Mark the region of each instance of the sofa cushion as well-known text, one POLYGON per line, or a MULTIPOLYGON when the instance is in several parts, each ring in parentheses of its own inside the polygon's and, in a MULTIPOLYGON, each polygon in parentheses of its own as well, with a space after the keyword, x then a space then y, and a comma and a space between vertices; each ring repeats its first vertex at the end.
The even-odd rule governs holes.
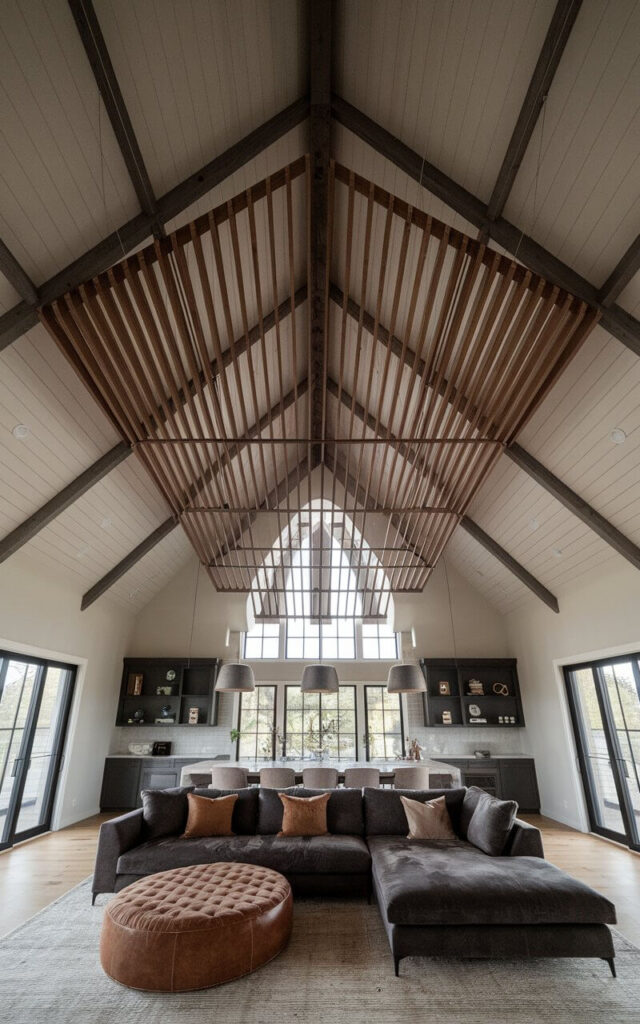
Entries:
POLYGON ((410 926, 431 925, 467 925, 582 924, 615 923, 615 908, 609 900, 586 885, 538 857, 490 857, 464 841, 418 841, 397 837, 372 837, 368 841, 371 850, 374 882, 383 912, 391 923, 410 926))
POLYGON ((235 789, 216 789, 208 788, 194 788, 193 793, 198 796, 214 799, 223 796, 237 794, 238 798, 234 806, 232 818, 232 831, 237 835, 253 835, 256 831, 258 816, 258 790, 254 787, 235 789))
POLYGON ((502 801, 485 792, 481 792, 467 830, 467 840, 490 856, 500 856, 503 851, 517 813, 518 805, 515 801, 502 801))
POLYGON ((468 828, 473 814, 475 810, 480 796, 484 791, 475 786, 469 786, 466 790, 460 812, 459 829, 459 833, 460 837, 466 840, 468 836, 468 828))
POLYGON ((184 830, 186 824, 188 812, 187 794, 192 791, 192 787, 175 787, 158 790, 143 790, 141 794, 143 815, 143 836, 147 839, 154 839, 169 835, 181 834, 184 830))
POLYGON ((217 836, 234 836, 231 826, 233 810, 238 798, 236 794, 210 799, 192 793, 187 795, 189 811, 183 838, 193 838, 217 836))
POLYGON ((118 874, 144 875, 193 864, 236 861, 264 866, 286 874, 365 874, 369 872, 371 859, 367 845, 362 838, 348 835, 311 837, 241 836, 185 839, 169 837, 144 843, 120 855, 117 866, 118 874))
POLYGON ((393 835, 407 837, 407 818, 400 797, 404 796, 416 801, 425 802, 441 796, 445 797, 446 806, 450 816, 454 832, 459 836, 459 821, 465 792, 464 788, 444 790, 440 789, 423 791, 400 789, 377 789, 366 787, 364 791, 363 801, 366 831, 366 836, 393 835))
POLYGON ((331 794, 326 793, 310 797, 299 797, 284 793, 278 793, 283 805, 283 817, 282 828, 278 835, 282 837, 311 836, 328 835, 327 820, 327 803, 331 794))
POLYGON ((258 796, 258 821, 257 832, 262 835, 275 835, 282 829, 283 813, 283 806, 279 796, 279 792, 296 797, 312 797, 330 793, 327 805, 327 827, 330 834, 364 836, 364 823, 361 791, 352 789, 321 790, 299 787, 277 790, 261 787, 257 790, 258 796))
POLYGON ((413 800, 401 795, 400 799, 405 811, 409 830, 407 838, 412 839, 453 840, 457 838, 452 827, 444 796, 425 802, 413 800))

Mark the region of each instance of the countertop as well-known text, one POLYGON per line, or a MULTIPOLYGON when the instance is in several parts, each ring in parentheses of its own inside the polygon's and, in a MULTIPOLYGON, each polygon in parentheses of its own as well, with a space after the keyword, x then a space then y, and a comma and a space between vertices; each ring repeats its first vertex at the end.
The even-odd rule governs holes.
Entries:
MULTIPOLYGON (((446 762, 447 758, 455 760, 476 760, 481 762, 484 758, 476 758, 473 753, 463 752, 435 754, 430 758, 419 762, 399 761, 395 760, 387 762, 381 761, 362 761, 325 759, 321 761, 310 759, 304 761, 305 766, 323 765, 347 767, 373 765, 379 767, 384 765, 395 766, 402 764, 426 764, 433 760, 439 763, 446 762)), ((251 762, 232 760, 220 755, 210 755, 205 752, 193 753, 176 752, 170 755, 138 755, 127 753, 106 754, 107 758, 135 758, 144 759, 151 758, 155 761, 168 761, 176 759, 188 759, 194 763, 204 760, 219 760, 225 764, 249 766, 251 762)), ((502 754, 491 752, 489 760, 526 759, 533 760, 533 755, 526 753, 510 753, 502 754)), ((262 766, 272 765, 287 767, 295 767, 301 761, 272 761, 266 758, 258 763, 262 766)))

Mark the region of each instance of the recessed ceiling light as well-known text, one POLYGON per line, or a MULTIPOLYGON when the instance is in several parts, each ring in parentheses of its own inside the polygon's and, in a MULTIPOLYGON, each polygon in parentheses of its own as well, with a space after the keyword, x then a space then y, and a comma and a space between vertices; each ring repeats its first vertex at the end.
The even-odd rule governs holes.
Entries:
POLYGON ((563 555, 563 550, 555 546, 552 550, 552 554, 557 558, 561 558, 563 555))
POLYGON ((24 424, 17 424, 12 430, 13 437, 19 440, 23 440, 27 438, 30 432, 29 427, 24 424))
POLYGON ((83 558, 90 550, 89 546, 86 545, 76 551, 75 558, 79 559, 83 558))
POLYGON ((110 528, 112 520, 108 517, 104 517, 101 522, 101 527, 104 529, 110 528))
POLYGON ((615 444, 619 445, 624 443, 627 436, 624 430, 620 428, 614 428, 611 432, 610 437, 611 441, 615 444))
POLYGON ((140 587, 135 589, 129 592, 129 598, 132 599, 136 597, 139 592, 140 587))
POLYGON ((540 524, 537 518, 531 518, 529 521, 529 526, 532 531, 534 531, 538 529, 540 524))

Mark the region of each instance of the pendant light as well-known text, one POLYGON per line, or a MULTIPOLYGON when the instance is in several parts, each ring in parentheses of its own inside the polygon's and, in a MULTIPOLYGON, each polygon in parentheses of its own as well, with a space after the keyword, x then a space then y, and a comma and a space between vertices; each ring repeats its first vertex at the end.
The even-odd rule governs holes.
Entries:
POLYGON ((253 669, 247 664, 230 662, 222 664, 216 681, 215 690, 219 692, 238 692, 242 693, 253 692, 255 689, 255 683, 253 669))
POLYGON ((301 691, 304 693, 337 693, 339 690, 339 682, 337 672, 334 666, 323 664, 313 664, 305 667, 302 678, 301 685, 301 691))
POLYGON ((391 694, 413 693, 426 691, 426 683, 424 675, 419 665, 415 663, 403 663, 392 666, 389 671, 387 683, 387 691, 391 694))

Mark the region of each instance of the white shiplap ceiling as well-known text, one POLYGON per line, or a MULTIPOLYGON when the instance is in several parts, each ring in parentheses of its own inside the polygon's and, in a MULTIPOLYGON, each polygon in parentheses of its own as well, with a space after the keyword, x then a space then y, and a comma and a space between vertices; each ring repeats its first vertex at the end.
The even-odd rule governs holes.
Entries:
MULTIPOLYGON (((486 203, 491 193, 555 5, 546 0, 337 0, 334 89, 486 203)), ((94 0, 97 15, 154 191, 162 194, 308 90, 305 2, 298 0, 94 0)), ((66 0, 5 0, 0 7, 0 236, 37 286, 139 212, 138 202, 66 0)), ((637 0, 584 0, 505 210, 505 216, 599 287, 640 229, 640 7, 637 0)), ((519 442, 635 542, 640 544, 640 359, 598 327, 525 429, 519 442), (628 440, 618 447, 609 441, 612 427, 624 428, 628 440)), ((42 328, 36 327, 0 355, 0 537, 13 529, 120 439, 42 328), (20 443, 10 432, 17 422, 29 425, 29 437, 20 443)), ((551 590, 621 557, 514 465, 503 457, 473 503, 470 515, 551 590)), ((28 543, 31 554, 90 586, 168 516, 168 507, 133 456, 28 543)), ((332 143, 337 160, 468 234, 476 233, 461 217, 336 123, 332 143)), ((302 123, 167 225, 168 231, 224 201, 308 150, 308 131, 302 123)), ((530 598, 529 591, 459 529, 448 550, 459 569, 504 612, 530 598)), ((111 597, 134 607, 142 606, 187 559, 190 547, 178 528, 110 590, 111 597)), ((617 300, 631 315, 640 315, 640 275, 636 275, 617 300)), ((0 315, 20 301, 13 287, 0 274, 0 315)))

